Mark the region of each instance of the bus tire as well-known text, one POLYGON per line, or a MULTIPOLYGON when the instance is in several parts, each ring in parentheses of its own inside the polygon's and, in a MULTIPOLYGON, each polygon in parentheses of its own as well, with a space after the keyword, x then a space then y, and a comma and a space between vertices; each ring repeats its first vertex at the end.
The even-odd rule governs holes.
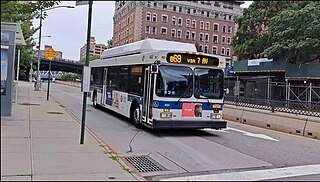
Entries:
POLYGON ((138 104, 137 103, 133 103, 132 107, 131 108, 131 119, 136 128, 141 128, 140 118, 141 116, 140 108, 138 104))

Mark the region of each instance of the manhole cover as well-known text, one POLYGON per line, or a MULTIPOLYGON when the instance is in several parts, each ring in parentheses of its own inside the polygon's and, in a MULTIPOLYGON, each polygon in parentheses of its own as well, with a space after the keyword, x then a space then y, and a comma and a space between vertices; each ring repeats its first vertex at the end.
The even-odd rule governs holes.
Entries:
POLYGON ((152 159, 148 156, 131 156, 129 157, 124 157, 125 160, 129 163, 139 172, 151 172, 162 171, 166 170, 165 168, 152 159))
POLYGON ((61 112, 46 112, 49 114, 64 114, 61 112))
POLYGON ((30 103, 19 103, 19 105, 29 105, 40 106, 40 104, 30 103))

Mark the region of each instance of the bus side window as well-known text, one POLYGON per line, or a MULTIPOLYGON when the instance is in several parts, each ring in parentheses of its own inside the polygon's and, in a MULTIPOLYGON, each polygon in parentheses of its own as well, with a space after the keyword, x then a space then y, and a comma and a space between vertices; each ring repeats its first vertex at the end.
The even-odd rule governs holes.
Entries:
POLYGON ((133 66, 129 67, 129 83, 128 92, 132 94, 136 94, 137 95, 142 96, 143 84, 142 73, 143 67, 141 66, 133 66))
POLYGON ((111 67, 108 69, 107 84, 108 88, 117 89, 118 87, 118 78, 117 80, 118 74, 118 68, 116 67, 111 67))

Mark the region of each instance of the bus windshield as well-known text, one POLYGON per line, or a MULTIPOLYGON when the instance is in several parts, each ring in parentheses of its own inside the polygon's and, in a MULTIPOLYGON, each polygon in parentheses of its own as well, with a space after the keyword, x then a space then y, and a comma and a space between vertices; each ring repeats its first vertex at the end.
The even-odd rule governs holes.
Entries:
POLYGON ((159 66, 159 72, 157 77, 156 86, 156 92, 157 96, 165 97, 182 98, 187 98, 192 96, 193 86, 193 78, 192 69, 188 67, 175 66, 171 66, 161 65, 163 66, 159 66))
POLYGON ((218 99, 222 99, 223 97, 223 71, 221 70, 202 68, 195 68, 194 72, 195 76, 195 83, 194 96, 197 98, 218 99))

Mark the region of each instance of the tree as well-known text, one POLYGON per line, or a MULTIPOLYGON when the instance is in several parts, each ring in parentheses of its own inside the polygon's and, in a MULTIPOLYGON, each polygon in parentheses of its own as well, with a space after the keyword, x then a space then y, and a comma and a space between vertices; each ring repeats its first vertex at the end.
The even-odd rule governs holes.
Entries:
MULTIPOLYGON (((92 55, 90 56, 89 57, 89 61, 95 60, 96 59, 100 59, 100 55, 92 55)), ((86 57, 84 57, 79 60, 82 62, 86 62, 86 57)))
MULTIPOLYGON (((233 40, 233 43, 235 55, 239 57, 239 60, 244 59, 252 59, 266 57, 278 57, 276 56, 285 57, 286 61, 294 62, 292 55, 294 51, 296 55, 296 49, 286 49, 287 52, 276 51, 279 45, 285 46, 286 44, 279 42, 289 38, 293 42, 300 42, 301 37, 306 36, 303 32, 300 38, 289 34, 283 35, 282 39, 279 39, 282 31, 288 28, 294 29, 299 28, 308 28, 312 29, 317 28, 318 24, 315 22, 315 17, 320 16, 308 11, 302 11, 307 5, 315 8, 313 10, 320 6, 318 2, 304 1, 254 1, 252 5, 249 8, 244 10, 243 15, 237 18, 236 21, 239 27, 233 40), (311 18, 308 26, 300 27, 301 22, 305 21, 302 16, 303 13, 309 13, 311 14, 305 16, 311 18), (288 13, 297 19, 292 23, 293 18, 289 19, 288 13), (300 15, 292 15, 301 10, 300 15)), ((314 43, 314 40, 307 39, 305 45, 314 43)))
POLYGON ((113 38, 109 38, 111 39, 107 40, 107 47, 108 49, 113 47, 113 38))
MULTIPOLYGON (((1 1, 1 22, 21 22, 21 27, 26 44, 22 46, 17 46, 16 48, 21 50, 20 63, 20 73, 19 75, 23 78, 27 78, 28 74, 29 74, 29 70, 31 63, 36 62, 36 60, 33 56, 34 52, 32 49, 35 43, 32 37, 39 27, 36 28, 32 27, 32 19, 36 18, 40 18, 40 9, 50 8, 59 3, 61 1, 38 1, 35 3, 21 3, 17 1, 1 1)), ((16 55, 17 53, 19 51, 16 51, 16 55)), ((42 17, 45 18, 45 16, 42 17)))
POLYGON ((282 11, 280 14, 272 18, 270 24, 270 36, 273 43, 272 45, 265 49, 264 53, 271 57, 275 57, 285 55, 286 62, 295 63, 304 63, 312 61, 320 58, 320 3, 315 1, 308 4, 304 8, 298 9, 294 8, 282 11))

